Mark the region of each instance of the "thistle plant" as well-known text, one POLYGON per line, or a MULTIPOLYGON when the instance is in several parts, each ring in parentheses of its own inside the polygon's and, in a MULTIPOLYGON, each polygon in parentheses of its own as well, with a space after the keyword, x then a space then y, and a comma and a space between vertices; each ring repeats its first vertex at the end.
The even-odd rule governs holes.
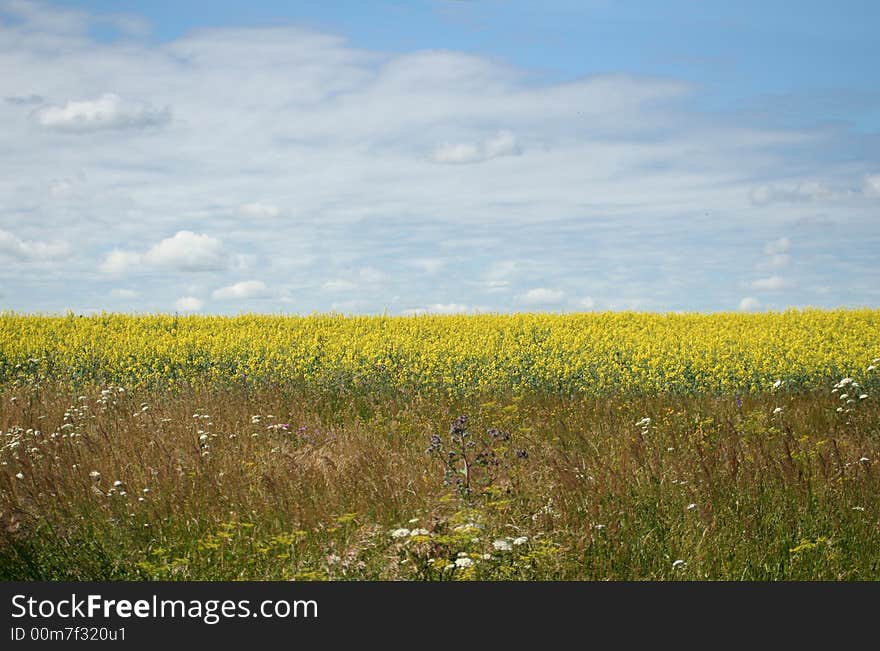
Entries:
POLYGON ((478 495, 485 494, 488 489, 495 484, 503 472, 516 459, 525 459, 529 457, 525 450, 511 448, 511 434, 493 427, 488 429, 484 435, 476 435, 469 430, 469 418, 462 414, 453 421, 446 440, 438 435, 432 435, 426 453, 438 460, 442 463, 444 471, 444 485, 453 487, 463 499, 469 500, 478 495))

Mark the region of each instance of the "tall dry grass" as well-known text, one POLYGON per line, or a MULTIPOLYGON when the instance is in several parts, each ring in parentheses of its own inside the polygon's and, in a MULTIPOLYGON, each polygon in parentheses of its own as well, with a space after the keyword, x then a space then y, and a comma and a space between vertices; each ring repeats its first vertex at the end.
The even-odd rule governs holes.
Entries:
POLYGON ((527 396, 462 400, 395 393, 311 393, 282 387, 132 391, 45 385, 9 387, 0 395, 0 579, 754 579, 880 579, 880 411, 872 396, 839 412, 840 399, 828 390, 738 397, 650 396, 627 398, 527 396), (471 486, 463 491, 453 472, 464 467, 461 455, 449 459, 451 424, 465 414, 471 486), (426 454, 433 436, 440 437, 441 453, 426 454))

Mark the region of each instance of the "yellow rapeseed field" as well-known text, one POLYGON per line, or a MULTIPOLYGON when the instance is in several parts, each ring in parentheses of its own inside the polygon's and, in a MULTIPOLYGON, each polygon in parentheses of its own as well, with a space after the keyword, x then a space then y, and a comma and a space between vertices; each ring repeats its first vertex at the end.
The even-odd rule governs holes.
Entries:
POLYGON ((302 317, 261 315, 201 316, 101 314, 90 316, 37 316, 8 313, 0 315, 0 380, 5 382, 42 380, 149 385, 182 382, 300 382, 323 386, 383 386, 446 391, 463 394, 503 390, 594 393, 627 392, 722 392, 767 390, 779 378, 795 389, 851 375, 861 377, 880 352, 880 309, 806 309, 772 313, 658 314, 628 312, 405 317, 321 315, 302 317))

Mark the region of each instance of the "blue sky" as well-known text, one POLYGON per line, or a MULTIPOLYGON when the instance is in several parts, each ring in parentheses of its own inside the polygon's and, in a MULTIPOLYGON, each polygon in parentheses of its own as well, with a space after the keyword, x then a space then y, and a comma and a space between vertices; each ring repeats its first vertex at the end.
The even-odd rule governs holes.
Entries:
POLYGON ((880 305, 880 84, 878 79, 880 6, 873 2, 507 2, 500 1, 352 2, 40 2, 0 0, 0 308, 22 311, 121 311, 418 313, 541 310, 759 310, 803 306, 880 305))

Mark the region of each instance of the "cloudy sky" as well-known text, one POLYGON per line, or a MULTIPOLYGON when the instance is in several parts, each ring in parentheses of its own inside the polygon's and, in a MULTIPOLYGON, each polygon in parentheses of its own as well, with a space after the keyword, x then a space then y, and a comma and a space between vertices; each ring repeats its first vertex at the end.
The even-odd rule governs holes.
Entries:
POLYGON ((0 309, 22 311, 378 313, 620 310, 765 310, 797 306, 880 305, 880 2, 785 2, 439 1, 264 2, 136 0, 43 2, 0 0, 0 309))

